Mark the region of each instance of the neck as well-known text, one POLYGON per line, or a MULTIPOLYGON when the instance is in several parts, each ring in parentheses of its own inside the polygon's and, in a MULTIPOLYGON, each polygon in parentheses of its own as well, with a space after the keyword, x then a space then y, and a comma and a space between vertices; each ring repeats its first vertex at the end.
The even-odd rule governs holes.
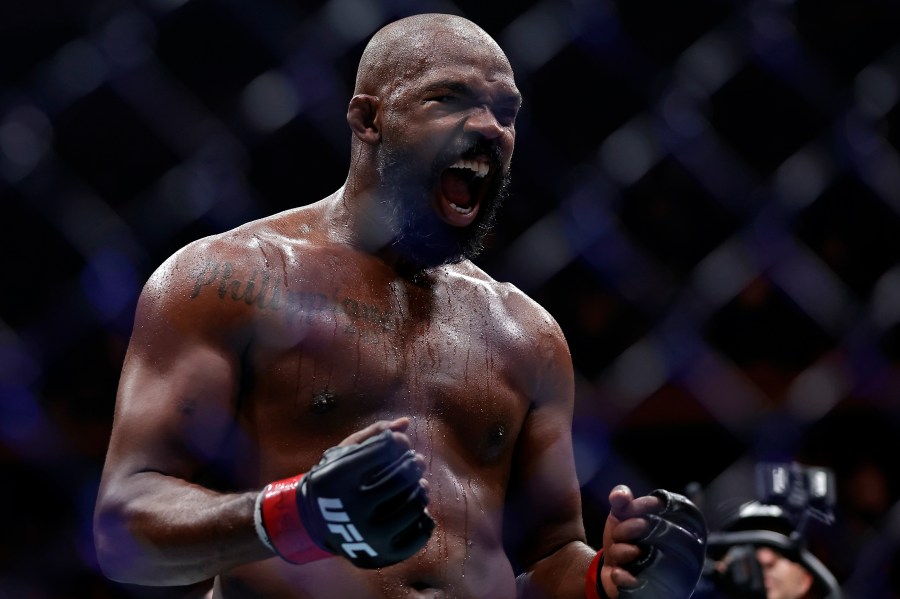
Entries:
POLYGON ((391 244, 395 236, 395 225, 379 199, 374 192, 356 193, 351 192, 352 187, 346 184, 325 200, 325 222, 331 236, 336 242, 350 246, 362 252, 373 255, 395 270, 402 274, 411 270, 391 244))

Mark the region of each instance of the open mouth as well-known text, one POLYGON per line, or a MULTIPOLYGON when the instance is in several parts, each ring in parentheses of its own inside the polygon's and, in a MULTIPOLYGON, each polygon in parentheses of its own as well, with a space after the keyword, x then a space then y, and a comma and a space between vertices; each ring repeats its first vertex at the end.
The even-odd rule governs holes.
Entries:
POLYGON ((477 156, 470 158, 460 158, 443 171, 440 178, 438 205, 440 214, 447 223, 456 226, 463 227, 468 225, 475 219, 480 204, 488 187, 489 176, 492 169, 487 157, 477 156))

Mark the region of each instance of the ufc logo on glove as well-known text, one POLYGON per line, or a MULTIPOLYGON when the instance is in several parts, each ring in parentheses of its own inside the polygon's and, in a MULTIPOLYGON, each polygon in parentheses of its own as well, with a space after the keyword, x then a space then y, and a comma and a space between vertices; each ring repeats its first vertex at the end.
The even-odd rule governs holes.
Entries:
POLYGON ((341 535, 346 541, 340 545, 342 552, 352 558, 357 558, 357 552, 364 552, 373 557, 379 556, 377 552, 367 543, 359 533, 355 525, 351 522, 348 514, 343 511, 343 505, 340 499, 334 498, 318 498, 318 504, 321 515, 328 523, 328 530, 335 534, 341 535))

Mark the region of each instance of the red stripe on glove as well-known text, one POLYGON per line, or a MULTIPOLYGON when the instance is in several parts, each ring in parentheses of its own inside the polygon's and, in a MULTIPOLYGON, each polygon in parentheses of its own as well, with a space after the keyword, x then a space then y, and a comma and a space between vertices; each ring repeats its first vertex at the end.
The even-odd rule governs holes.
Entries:
POLYGON ((287 561, 296 564, 303 564, 335 556, 321 549, 308 534, 301 517, 296 498, 298 488, 304 474, 271 483, 264 488, 261 507, 263 525, 271 543, 278 554, 287 561))
POLYGON ((588 568, 585 579, 585 595, 586 599, 609 599, 604 590, 600 578, 600 571, 602 567, 602 559, 603 549, 600 549, 592 560, 588 568))

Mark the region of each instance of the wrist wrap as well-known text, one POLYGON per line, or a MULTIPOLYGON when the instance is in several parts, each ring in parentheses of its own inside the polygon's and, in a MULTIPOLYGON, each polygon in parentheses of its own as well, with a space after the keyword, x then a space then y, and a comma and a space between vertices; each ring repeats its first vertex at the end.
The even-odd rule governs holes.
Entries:
POLYGON ((297 498, 297 491, 304 474, 268 484, 257 497, 255 519, 256 531, 262 542, 288 562, 296 564, 303 564, 334 556, 333 554, 322 549, 315 543, 307 531, 298 509, 297 498))
POLYGON ((600 549, 591 561, 586 574, 585 583, 585 595, 586 599, 609 599, 603 588, 600 575, 603 563, 603 549, 600 549))

